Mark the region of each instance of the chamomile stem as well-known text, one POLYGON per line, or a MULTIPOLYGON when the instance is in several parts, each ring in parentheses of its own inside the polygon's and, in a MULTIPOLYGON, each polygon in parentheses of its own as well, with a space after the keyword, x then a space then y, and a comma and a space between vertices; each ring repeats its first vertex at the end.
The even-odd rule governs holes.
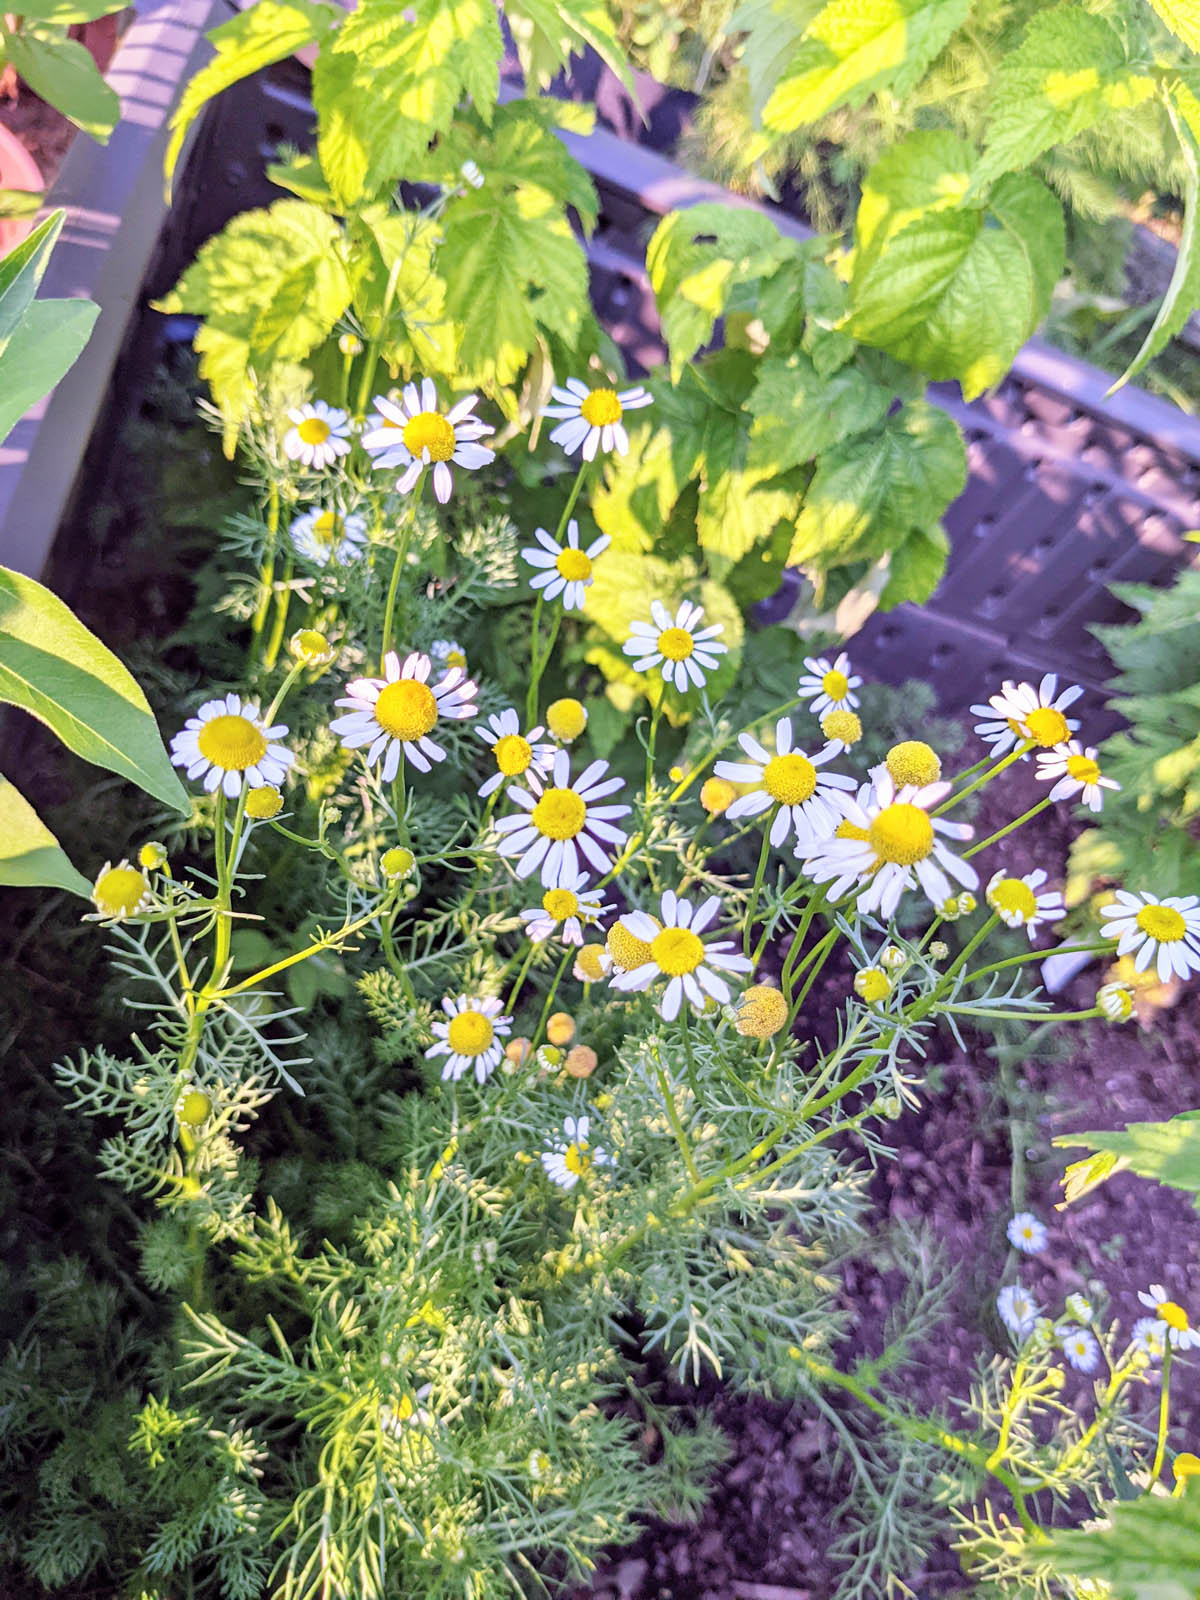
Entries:
POLYGON ((263 666, 268 671, 274 668, 285 632, 291 597, 290 585, 293 572, 293 564, 289 554, 285 562, 282 577, 279 584, 275 586, 276 608, 275 617, 263 660, 263 666))
POLYGON ((537 947, 531 939, 528 949, 503 1007, 504 1013, 509 1015, 513 1014, 513 1009, 525 981, 537 947))
POLYGON ((1165 1455, 1169 1422, 1169 1391, 1172 1357, 1172 1348, 1168 1341, 1164 1346, 1156 1450, 1150 1476, 1151 1484, 1158 1482, 1162 1469, 1165 1455))
POLYGON ((402 529, 386 597, 380 661, 380 671, 386 671, 386 659, 391 647, 395 609, 400 579, 407 564, 407 557, 426 471, 423 469, 412 490, 408 512, 402 529))
POLYGON ((689 1177, 694 1186, 700 1181, 699 1174, 686 1134, 679 1117, 674 1094, 670 1083, 661 1065, 656 1064, 656 1074, 661 1098, 666 1115, 689 1177))
POLYGON ((1014 750, 990 767, 965 788, 950 797, 931 813, 934 817, 939 816, 950 810, 968 796, 984 786, 1018 760, 1022 758, 1032 746, 1031 742, 1025 741, 1018 745, 1014 750))
POLYGON ((1052 803, 1049 796, 1046 796, 1013 821, 963 852, 963 859, 969 858, 1005 837, 1048 808, 1052 803))
POLYGON ((1032 949, 1022 954, 1004 959, 970 971, 964 974, 962 981, 964 985, 978 980, 1002 970, 1034 961, 1044 961, 1052 956, 1087 953, 1098 954, 1106 948, 1101 944, 1086 943, 1045 949, 1032 949))
POLYGON ((546 996, 532 1042, 534 1050, 538 1048, 553 1003, 568 963, 574 958, 574 946, 567 946, 546 996))
POLYGON ((752 887, 745 918, 743 940, 743 953, 749 957, 751 947, 753 926, 770 848, 770 829, 769 822, 774 816, 774 808, 769 819, 765 818, 762 839, 755 876, 752 887))
POLYGON ((260 595, 252 623, 251 658, 257 648, 274 592, 274 568, 280 507, 278 486, 273 481, 268 490, 267 532, 259 574, 260 584, 260 595))

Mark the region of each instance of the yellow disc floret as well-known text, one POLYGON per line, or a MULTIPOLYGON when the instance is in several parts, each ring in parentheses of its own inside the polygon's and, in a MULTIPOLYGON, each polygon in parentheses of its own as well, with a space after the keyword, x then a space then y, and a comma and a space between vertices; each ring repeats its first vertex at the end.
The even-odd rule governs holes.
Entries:
POLYGON ((1066 770, 1069 777, 1082 784, 1089 785, 1097 783, 1101 776, 1100 765, 1093 759, 1084 755, 1072 754, 1066 758, 1066 770))
POLYGON ((480 1011, 467 1010, 457 1014, 450 1019, 447 1031, 447 1040, 453 1053, 463 1056, 476 1056, 486 1051, 493 1042, 494 1030, 491 1020, 480 1011))
POLYGON ((710 815, 719 815, 725 812, 737 797, 737 790, 734 784, 727 779, 716 777, 709 777, 701 787, 699 799, 702 808, 710 815))
POLYGON ((412 872, 415 864, 415 857, 411 849, 401 846, 395 846, 384 851, 380 859, 380 865, 385 877, 390 880, 397 881, 404 879, 412 872))
POLYGON ((504 1054, 509 1063, 516 1068, 523 1065, 532 1052, 532 1042, 528 1037, 518 1036, 509 1040, 505 1047, 504 1054))
POLYGON ((319 545, 332 545, 341 535, 344 527, 340 518, 334 511, 328 509, 321 512, 313 522, 311 531, 313 537, 319 545))
POLYGON ((660 633, 657 644, 658 651, 667 659, 676 662, 685 660, 693 654, 695 646, 692 635, 685 629, 678 627, 670 627, 660 633))
POLYGON ((912 786, 921 787, 937 782, 941 775, 941 762, 935 751, 924 741, 912 740, 898 743, 889 750, 885 759, 887 770, 898 787, 912 786))
POLYGON ((533 761, 533 751, 529 741, 519 734, 507 734, 497 739, 493 747, 493 752, 499 771, 506 776, 516 776, 525 772, 533 761))
POLYGON ((869 1004, 879 1004, 891 993, 892 981, 886 972, 877 967, 867 967, 857 972, 852 983, 856 993, 869 1004))
POLYGON ((766 985, 754 985, 745 990, 737 1003, 734 1025, 739 1035, 759 1039, 770 1038, 777 1034, 787 1022, 788 1004, 779 989, 766 985))
POLYGON ((1184 1308, 1174 1302, 1167 1300, 1159 1303, 1155 1309, 1160 1320, 1166 1323, 1168 1327, 1178 1332, 1184 1332, 1188 1330, 1189 1324, 1188 1315, 1184 1308))
POLYGON ((849 681, 846 674, 838 670, 830 670, 822 676, 822 691, 834 701, 841 701, 849 691, 849 681))
POLYGON ((415 415, 404 424, 402 433, 404 445, 414 457, 422 458, 426 450, 432 462, 443 462, 452 458, 456 445, 454 427, 437 412, 423 411, 415 415))
POLYGON ((561 550, 556 559, 556 569, 560 576, 569 581, 587 581, 592 576, 592 562, 586 553, 574 548, 568 547, 561 550))
POLYGON ((881 810, 869 826, 868 835, 872 847, 880 861, 908 867, 928 857, 934 847, 934 831, 928 815, 919 807, 906 803, 894 803, 881 810))
POLYGON ((212 1104, 210 1097, 202 1091, 192 1088, 183 1095, 177 1106, 177 1117, 180 1122, 190 1127, 201 1127, 211 1114, 212 1104))
POLYGON ((572 789, 555 787, 545 791, 531 813, 531 823, 543 836, 558 840, 574 838, 582 831, 586 821, 587 809, 585 802, 572 789))
POLYGON ((576 916, 579 910, 579 901, 575 892, 562 888, 549 889, 543 896, 542 902, 545 912, 557 922, 576 916))
POLYGON ((197 742, 199 752, 212 764, 224 770, 244 770, 257 764, 267 752, 267 740, 257 725, 244 716, 232 714, 221 714, 205 722, 198 733, 197 742))
POLYGON ((820 719, 821 731, 828 740, 837 740, 846 745, 853 745, 861 739, 863 730, 861 720, 855 712, 843 709, 827 711, 820 719))
POLYGON ((852 839, 860 841, 867 841, 870 837, 869 831, 858 826, 847 819, 843 819, 835 828, 834 837, 840 839, 852 839))
POLYGON ((564 1155, 564 1164, 568 1171, 580 1177, 585 1176, 592 1166, 592 1159, 588 1152, 588 1144, 586 1140, 580 1140, 570 1144, 567 1148, 564 1155))
POLYGON ((812 762, 798 752, 774 757, 765 767, 763 775, 763 785, 771 798, 784 805, 793 806, 802 804, 812 796, 817 786, 817 772, 812 762))
POLYGON ((1153 940, 1160 943, 1168 943, 1181 940, 1186 932, 1186 922, 1182 915, 1174 908, 1158 905, 1145 905, 1137 913, 1136 918, 1137 926, 1153 940))
POLYGON ((331 430, 329 424, 323 419, 319 417, 308 417, 298 424, 297 431, 302 441, 310 445, 318 445, 324 443, 329 437, 331 430))
POLYGON ((588 715, 586 709, 578 700, 571 698, 563 698, 550 704, 547 710, 546 717, 547 726, 554 737, 564 743, 570 743, 580 736, 587 726, 588 715))
POLYGON ((564 1064, 564 1069, 568 1076, 577 1079, 586 1079, 594 1072, 598 1064, 597 1052, 589 1046, 578 1044, 568 1051, 564 1064))
POLYGON ((593 427, 601 427, 619 422, 624 413, 616 392, 609 388, 600 388, 592 391, 582 403, 580 409, 580 416, 593 427))
POLYGON ((986 891, 987 903, 1010 925, 1021 926, 1037 915, 1037 900, 1035 894, 1025 882, 1018 878, 1004 878, 986 891))
POLYGON ((614 964, 619 970, 629 971, 650 963, 655 959, 651 943, 635 937, 619 919, 610 929, 606 937, 606 949, 614 964))
POLYGON ((283 807, 283 798, 279 789, 273 785, 264 785, 251 790, 247 796, 245 810, 247 816, 254 820, 268 820, 279 814, 283 807))
POLYGON ((568 1012, 556 1012, 549 1019, 547 1023, 547 1037, 551 1044, 560 1047, 569 1046, 575 1035, 576 1028, 575 1021, 568 1012))
POLYGON ((148 883, 142 871, 129 865, 125 860, 114 867, 108 867, 99 874, 93 887, 92 898, 97 909, 101 914, 119 919, 135 914, 148 890, 148 883))
POLYGON ((375 718, 381 728, 393 737, 402 741, 414 741, 429 733, 437 721, 437 704, 434 694, 425 683, 412 679, 402 679, 385 684, 375 704, 375 718))
POLYGON ((575 962, 578 972, 583 974, 584 980, 591 982, 599 981, 605 976, 602 958, 605 948, 596 944, 586 944, 578 949, 575 962))
POLYGON ((1061 712, 1051 707, 1039 707, 1024 718, 1024 728, 1031 739, 1042 748, 1053 748, 1067 740, 1070 730, 1067 720, 1061 712))
POLYGON ((700 938, 689 929, 674 927, 666 928, 656 935, 651 945, 652 959, 662 972, 672 977, 682 976, 693 972, 703 962, 704 946, 700 938))
POLYGON ((298 659, 312 663, 330 657, 332 653, 325 635, 314 629, 300 629, 291 637, 290 644, 292 651, 298 659))
POLYGON ((141 847, 138 853, 139 864, 146 870, 156 870, 161 868, 167 863, 167 852, 165 846, 157 841, 150 841, 141 847))

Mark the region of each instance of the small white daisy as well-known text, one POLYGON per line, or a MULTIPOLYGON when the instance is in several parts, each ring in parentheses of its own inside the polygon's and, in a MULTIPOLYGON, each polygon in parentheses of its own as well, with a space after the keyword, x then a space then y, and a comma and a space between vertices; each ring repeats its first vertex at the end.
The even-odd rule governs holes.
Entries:
POLYGON ((587 890, 588 875, 580 871, 572 881, 563 880, 557 887, 546 890, 540 906, 523 909, 520 914, 526 925, 526 932, 532 943, 546 942, 561 924, 561 938, 564 944, 579 946, 583 944, 583 928, 596 926, 604 914, 613 909, 612 905, 603 903, 600 890, 587 890))
POLYGON ((1094 1309, 1091 1302, 1082 1294, 1078 1292, 1073 1292, 1066 1297, 1064 1307, 1067 1314, 1074 1322, 1086 1325, 1092 1321, 1094 1314, 1094 1309))
POLYGON ((1070 686, 1057 694, 1058 675, 1046 674, 1036 689, 1030 684, 1006 680, 1000 693, 991 696, 986 705, 972 705, 971 712, 986 719, 973 730, 991 746, 991 755, 999 757, 1027 740, 1047 751, 1064 743, 1079 726, 1078 721, 1065 717, 1065 711, 1081 697, 1083 690, 1077 686, 1070 686))
POLYGON ((989 881, 985 894, 987 903, 1005 925, 1013 929, 1025 928, 1031 943, 1042 922, 1059 920, 1067 914, 1061 892, 1037 892, 1047 878, 1046 872, 1040 868, 1021 877, 1011 877, 1001 869, 989 881))
POLYGON ((1117 956, 1135 954, 1135 970, 1144 971, 1154 962, 1159 980, 1165 983, 1174 975, 1184 979, 1192 972, 1200 971, 1200 898, 1193 896, 1158 899, 1150 894, 1116 890, 1115 903, 1101 907, 1101 916, 1105 918, 1104 936, 1118 940, 1117 956))
POLYGON ((445 751, 428 736, 440 719, 461 719, 474 716, 477 685, 466 678, 460 668, 452 668, 432 689, 427 682, 433 666, 428 656, 414 651, 401 663, 395 652, 389 652, 384 661, 384 678, 361 678, 346 684, 346 695, 334 704, 350 708, 348 714, 332 721, 330 727, 345 749, 354 750, 367 746, 366 761, 371 767, 383 757, 382 779, 390 783, 395 777, 403 756, 420 772, 430 772, 432 762, 445 760, 445 751))
POLYGON ((350 421, 346 412, 319 400, 288 411, 288 417, 293 426, 285 435, 283 445, 285 455, 312 471, 321 471, 349 452, 350 421))
POLYGON ((440 504, 449 501, 453 486, 450 462, 470 472, 495 460, 493 450, 477 442, 494 431, 471 413, 479 399, 474 393, 456 402, 444 416, 438 409, 438 395, 432 379, 424 378, 419 389, 416 383, 405 384, 400 400, 378 395, 374 398, 375 411, 368 417, 361 441, 376 470, 400 467, 404 469, 395 486, 400 493, 410 493, 426 467, 432 465, 433 491, 440 504))
POLYGON ((295 518, 290 525, 289 533, 295 550, 316 565, 324 566, 329 564, 348 565, 360 555, 366 542, 367 528, 365 518, 355 514, 343 515, 333 510, 314 507, 295 518))
POLYGON ((1009 1243, 1015 1248, 1026 1254, 1033 1255, 1041 1253, 1047 1243, 1047 1231, 1045 1225, 1035 1216, 1026 1212, 1014 1214, 1007 1226, 1006 1233, 1009 1243))
POLYGON ((1162 1360, 1165 1354, 1167 1345, 1167 1325, 1157 1317, 1148 1316, 1139 1318, 1135 1321, 1131 1330, 1131 1344, 1152 1360, 1162 1360))
POLYGON ((1024 1288, 1017 1283, 1002 1288, 997 1295, 997 1311, 1005 1325, 1019 1342, 1023 1342, 1033 1333, 1040 1315, 1041 1309, 1024 1288))
POLYGON ((612 866, 611 846, 623 847, 627 835, 613 824, 631 811, 630 805, 600 803, 624 787, 624 779, 604 776, 610 771, 608 761, 594 760, 572 784, 568 752, 556 750, 548 784, 535 767, 527 770, 528 789, 510 785, 506 793, 520 810, 495 824, 501 839, 498 852, 505 857, 517 856, 516 876, 526 878, 540 867, 543 887, 554 888, 565 882, 574 882, 581 870, 580 854, 597 872, 604 873, 612 866))
POLYGON ((1060 1347, 1070 1365, 1075 1369, 1084 1373, 1090 1373, 1095 1370, 1099 1357, 1099 1346, 1093 1334, 1085 1328, 1068 1326, 1057 1330, 1060 1347))
POLYGON ((703 607, 685 601, 680 605, 674 618, 659 600, 651 601, 653 623, 633 622, 629 625, 631 636, 623 645, 624 653, 634 658, 634 671, 643 672, 661 665, 664 682, 673 683, 679 693, 686 692, 690 682, 701 688, 706 682, 706 675, 718 667, 717 656, 728 652, 728 646, 716 640, 716 635, 724 631, 724 625, 717 623, 701 629, 696 626, 704 617, 703 607))
POLYGON ((489 715, 485 725, 476 725, 475 732, 491 748, 498 770, 481 785, 478 792, 481 798, 487 798, 508 779, 521 776, 532 769, 545 772, 553 763, 555 747, 548 742, 538 743, 545 729, 540 725, 521 734, 519 714, 512 708, 499 713, 489 715))
POLYGON ((1177 1303, 1169 1299, 1165 1287, 1160 1284, 1150 1284, 1148 1292, 1138 1291, 1138 1299, 1143 1305, 1152 1310, 1162 1331, 1162 1337, 1174 1348, 1185 1350, 1200 1346, 1200 1332, 1191 1328, 1186 1310, 1177 1303))
POLYGON ((91 897, 96 909, 95 918, 118 921, 135 916, 148 907, 153 898, 148 880, 144 872, 123 858, 116 866, 107 860, 95 879, 91 897))
POLYGON ((713 895, 694 908, 691 902, 667 890, 661 898, 661 922, 639 910, 618 918, 618 925, 625 933, 649 946, 649 960, 631 969, 618 972, 611 979, 612 987, 625 991, 643 991, 662 976, 668 980, 660 1005, 660 1013, 667 1022, 678 1016, 685 997, 696 1011, 705 1011, 712 1001, 722 1006, 730 1002, 731 990, 715 969, 731 973, 749 973, 752 963, 736 951, 736 942, 729 939, 707 942, 701 936, 721 910, 720 897, 713 895))
POLYGON ((589 1144, 590 1118, 585 1115, 577 1118, 570 1116, 564 1118, 563 1127, 564 1139, 554 1143, 551 1150, 542 1152, 541 1160, 544 1169, 551 1181, 569 1191, 595 1167, 612 1166, 612 1158, 600 1147, 589 1144))
POLYGON ((540 570, 530 581, 530 588, 542 591, 544 600, 552 600, 561 595, 564 610, 579 610, 583 608, 586 591, 594 581, 593 562, 612 542, 608 535, 601 535, 584 550, 579 548, 579 528, 576 519, 570 519, 567 525, 567 543, 560 547, 548 531, 540 527, 535 530, 534 536, 540 547, 526 547, 519 552, 526 563, 540 570))
POLYGON ((1079 796, 1081 802, 1095 814, 1102 810, 1104 789, 1119 791, 1121 786, 1117 781, 1102 774, 1095 748, 1084 748, 1077 739, 1046 752, 1038 751, 1036 776, 1039 781, 1054 782, 1049 798, 1053 801, 1079 796))
POLYGON ((220 786, 228 798, 236 799, 245 783, 254 788, 270 785, 281 787, 295 758, 292 752, 277 742, 289 732, 286 725, 265 726, 256 703, 243 702, 237 694, 229 693, 223 698, 206 701, 171 741, 171 760, 174 765, 185 768, 189 781, 203 775, 205 791, 212 793, 220 786))
POLYGON ((852 675, 848 654, 842 652, 832 663, 825 657, 805 658, 804 663, 810 674, 800 676, 797 686, 797 696, 808 700, 810 712, 818 716, 832 710, 855 710, 859 704, 859 699, 852 691, 862 685, 862 676, 852 675))
POLYGON ((471 1068, 478 1083, 483 1084, 495 1069, 503 1054, 502 1038, 511 1032, 513 1017, 502 1015, 502 1001, 489 997, 444 997, 441 1003, 446 1020, 438 1019, 431 1023, 436 1042, 425 1051, 426 1058, 447 1057, 442 1070, 442 1079, 457 1081, 471 1068))
POLYGON ((628 451, 628 439, 622 420, 625 411, 642 408, 652 403, 652 396, 643 387, 637 386, 621 391, 601 387, 593 390, 577 379, 567 378, 565 388, 553 387, 551 393, 556 404, 543 408, 542 415, 562 420, 550 435, 551 442, 560 444, 568 456, 581 447, 584 461, 594 460, 598 450, 625 455, 628 451))
POLYGON ((457 641, 440 639, 432 642, 428 652, 434 667, 443 672, 456 667, 465 673, 468 668, 467 656, 463 647, 457 641))
POLYGON ((833 882, 828 896, 835 901, 856 885, 858 911, 891 919, 903 893, 918 884, 936 908, 942 906, 952 895, 947 873, 969 889, 978 886, 978 875, 968 862, 954 856, 942 839, 968 840, 973 834, 972 827, 929 815, 929 809, 944 799, 952 787, 945 781, 919 788, 897 789, 888 772, 879 770, 865 795, 840 797, 843 819, 832 838, 822 843, 804 865, 804 871, 818 883, 833 882))
POLYGON ((748 733, 740 733, 737 740, 751 762, 718 761, 713 768, 716 776, 740 785, 752 784, 756 787, 731 802, 724 815, 730 820, 758 815, 776 805, 777 809, 770 831, 770 843, 777 847, 793 832, 799 849, 806 855, 833 833, 842 815, 836 799, 837 792, 856 789, 856 779, 836 773, 822 773, 817 770, 835 756, 837 747, 830 743, 812 757, 792 747, 792 721, 784 716, 776 722, 776 754, 772 754, 748 733))

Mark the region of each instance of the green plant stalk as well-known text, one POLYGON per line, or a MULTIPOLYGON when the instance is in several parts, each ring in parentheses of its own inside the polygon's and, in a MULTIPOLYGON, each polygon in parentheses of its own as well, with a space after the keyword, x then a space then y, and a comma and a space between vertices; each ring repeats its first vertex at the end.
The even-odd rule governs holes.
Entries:
POLYGON ((743 954, 749 957, 752 941, 752 930, 770 849, 770 828, 767 824, 773 819, 778 807, 774 806, 768 816, 763 819, 763 833, 756 871, 746 910, 743 934, 743 954))
POLYGON ((1027 952, 970 971, 964 974, 962 981, 964 985, 1008 968, 1029 963, 1033 961, 1041 962, 1052 956, 1080 953, 1100 954, 1105 948, 1103 944, 1085 943, 1041 950, 1032 948, 1027 952))
POLYGON ((688 1139, 679 1117, 671 1085, 661 1064, 656 1062, 656 1075, 665 1112, 689 1177, 694 1185, 700 1183, 700 1177, 688 1139))
POLYGON ((391 649, 395 608, 400 579, 407 562, 408 551, 417 516, 417 510, 425 479, 427 468, 423 468, 421 473, 413 487, 395 558, 386 596, 380 660, 380 672, 386 671, 386 658, 391 649))
POLYGON ((532 1049, 536 1050, 539 1046, 555 997, 568 963, 574 957, 574 947, 567 946, 561 959, 545 999, 532 1041, 532 1049))
POLYGON ((259 576, 261 588, 259 601, 253 619, 250 658, 253 661, 273 595, 275 555, 278 535, 280 504, 277 484, 273 480, 268 490, 267 535, 259 576))
MULTIPOLYGON (((545 649, 541 648, 539 627, 544 604, 543 593, 539 588, 535 601, 531 629, 531 649, 530 682, 526 700, 526 727, 532 727, 537 724, 541 680, 553 649, 562 620, 563 608, 557 605, 553 627, 545 649)), ((558 522, 555 534, 555 543, 561 546, 565 530, 591 464, 582 459, 558 522)))
MULTIPOLYGON (((1021 743, 982 775, 959 792, 950 796, 932 812, 933 817, 941 816, 970 795, 986 785, 1015 762, 1021 759, 1032 746, 1032 741, 1026 741, 1021 743)), ((983 763, 977 763, 975 767, 968 769, 964 776, 977 770, 983 763)))
POLYGON ((512 1015, 514 1006, 526 979, 536 950, 536 945, 530 939, 527 951, 503 1007, 504 1014, 512 1015))
POLYGON ((1172 1360, 1172 1347, 1168 1339, 1165 1346, 1163 1357, 1159 1411, 1155 1454, 1150 1474, 1151 1484, 1159 1482, 1164 1461, 1169 1427, 1169 1390, 1172 1360))
POLYGON ((281 582, 276 589, 276 612, 271 632, 263 658, 263 667, 269 672, 274 668, 282 642, 291 601, 290 582, 294 571, 291 555, 286 558, 281 582))
POLYGON ((339 948, 344 941, 379 917, 385 901, 351 923, 345 925, 334 933, 314 941, 304 948, 256 972, 251 976, 232 985, 218 989, 209 996, 210 1001, 223 1001, 250 988, 282 971, 326 950, 339 948))
POLYGON ((1007 825, 963 852, 963 860, 968 859, 1016 830, 1049 807, 1052 803, 1048 795, 1007 825))

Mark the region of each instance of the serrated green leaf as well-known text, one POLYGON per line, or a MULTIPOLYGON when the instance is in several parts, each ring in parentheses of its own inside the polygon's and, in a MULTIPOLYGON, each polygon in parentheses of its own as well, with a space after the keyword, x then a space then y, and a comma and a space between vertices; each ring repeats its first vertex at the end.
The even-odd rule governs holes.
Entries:
POLYGON ((1152 6, 1169 30, 1193 52, 1200 54, 1200 0, 1149 0, 1152 6))
POLYGON ((830 0, 807 27, 797 49, 762 111, 763 125, 772 132, 785 133, 815 121, 838 105, 860 106, 869 95, 888 88, 899 98, 910 92, 968 14, 971 0, 830 0))
POLYGON ((73 866, 50 829, 41 822, 33 808, 8 779, 0 774, 0 884, 13 887, 48 887, 61 889, 90 900, 92 886, 73 866))
POLYGON ((1046 149, 1069 140, 1115 112, 1136 106, 1156 93, 1155 80, 1131 66, 1119 33, 1107 20, 1068 2, 1032 16, 1020 45, 1001 60, 991 93, 992 114, 972 186, 978 191, 1007 171, 1030 166, 1046 149))
POLYGON ((1084 1132, 1057 1137, 1054 1142, 1057 1147, 1103 1153, 1119 1158, 1122 1169, 1193 1194, 1200 1194, 1200 1113, 1191 1111, 1163 1121, 1128 1124, 1126 1129, 1108 1132, 1084 1132))
POLYGON ((85 23, 124 10, 123 0, 23 0, 20 15, 23 19, 58 26, 67 26, 85 23))
POLYGON ((975 161, 974 149, 965 141, 947 130, 916 130, 878 158, 864 177, 854 227, 857 271, 865 268, 869 257, 880 252, 890 238, 927 213, 958 208, 968 192, 975 161))
POLYGON ((207 38, 217 51, 215 57, 190 79, 170 120, 171 136, 163 163, 168 179, 175 168, 186 133, 205 104, 231 85, 313 43, 318 43, 327 35, 338 13, 330 6, 309 0, 258 0, 252 5, 208 33, 207 38))
POLYGON ((949 540, 943 528, 937 523, 928 528, 915 528, 890 553, 887 582, 879 597, 879 609, 887 610, 901 603, 923 604, 930 598, 944 574, 949 553, 949 540))
POLYGON ((595 51, 635 98, 636 90, 626 53, 617 37, 613 16, 602 0, 508 0, 503 11, 514 40, 527 87, 544 89, 573 56, 589 48, 595 51))
POLYGON ((1032 302, 1028 309, 1029 329, 1031 334, 1048 311, 1055 287, 1064 269, 1066 254, 1066 231, 1062 207, 1056 196, 1038 179, 1027 173, 1009 173, 993 186, 988 196, 987 210, 1007 231, 1024 255, 1032 288, 1032 302))
POLYGON ((353 306, 367 340, 378 339, 391 368, 455 377, 458 369, 458 332, 445 313, 445 285, 435 266, 441 228, 436 222, 417 213, 395 211, 382 206, 367 208, 352 224, 353 249, 361 270, 356 279, 353 306), (389 304, 386 325, 382 319, 385 302, 389 304), (387 302, 389 281, 392 295, 387 302))
POLYGON ((872 428, 885 417, 894 396, 855 366, 845 366, 823 378, 808 358, 798 353, 785 358, 764 358, 758 366, 758 380, 747 404, 755 420, 751 426, 749 460, 753 468, 782 472, 810 461, 851 434, 872 428))
POLYGON ((17 706, 44 722, 69 749, 92 763, 127 778, 155 798, 186 815, 191 807, 162 743, 154 716, 138 683, 110 650, 74 616, 62 600, 35 580, 0 567, 0 700, 17 706))
POLYGON ((78 41, 39 32, 31 26, 18 34, 5 34, 4 52, 14 69, 38 95, 100 143, 106 143, 120 116, 120 102, 115 92, 103 79, 90 52, 78 41))
POLYGON ((743 0, 730 19, 727 32, 731 35, 744 34, 740 61, 747 73, 753 117, 759 120, 775 86, 793 58, 804 31, 823 8, 824 0, 743 0))
POLYGON ((875 559, 901 542, 913 527, 929 527, 940 518, 949 502, 961 492, 966 482, 966 453, 959 429, 946 414, 923 401, 910 402, 871 431, 855 435, 824 453, 805 496, 789 559, 795 565, 810 563, 819 570, 851 561, 875 559))
POLYGON ((0 443, 4 440, 21 417, 59 382, 87 345, 100 308, 91 301, 81 300, 35 300, 30 304, 0 354, 0 443))
POLYGON ((1194 1600, 1200 1589, 1200 1495, 1193 1482, 1182 1497, 1146 1495, 1131 1502, 1111 1502, 1107 1509, 1108 1526, 1084 1530, 1057 1530, 1051 1533, 1048 1544, 1038 1547, 1038 1556, 1056 1573, 1064 1577, 1101 1579, 1115 1600, 1194 1600))

